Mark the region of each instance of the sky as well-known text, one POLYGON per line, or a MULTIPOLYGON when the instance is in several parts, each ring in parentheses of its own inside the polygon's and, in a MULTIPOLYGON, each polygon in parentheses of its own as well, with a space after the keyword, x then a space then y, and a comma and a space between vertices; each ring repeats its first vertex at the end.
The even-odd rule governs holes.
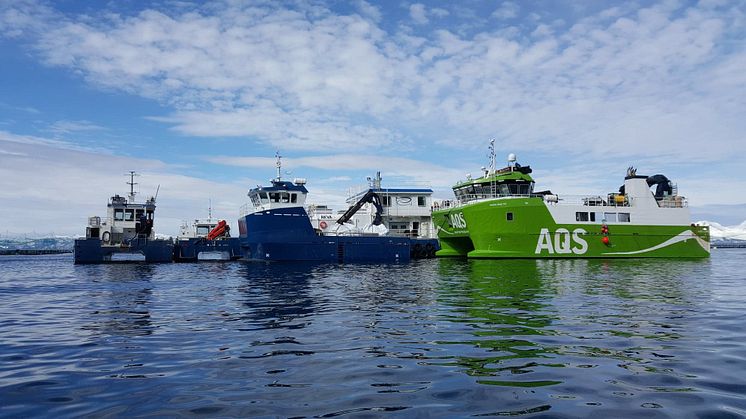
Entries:
POLYGON ((59 1, 0 0, 0 234, 83 234, 88 215, 104 215, 109 196, 127 193, 125 172, 138 171, 139 199, 158 193, 157 232, 176 235, 181 221, 206 216, 210 204, 214 215, 235 223, 248 190, 275 176, 275 152, 283 155, 283 176, 307 178, 311 202, 342 208, 350 188, 365 184, 365 178, 381 170, 384 186, 430 186, 438 198, 452 198, 451 186, 488 163, 488 142, 494 138, 499 165, 513 152, 521 165, 531 165, 537 188, 563 195, 602 194, 618 189, 629 165, 643 174, 663 173, 675 182, 696 213, 727 225, 746 220, 746 2, 737 0, 626 2, 598 0, 484 1, 211 1, 59 1))

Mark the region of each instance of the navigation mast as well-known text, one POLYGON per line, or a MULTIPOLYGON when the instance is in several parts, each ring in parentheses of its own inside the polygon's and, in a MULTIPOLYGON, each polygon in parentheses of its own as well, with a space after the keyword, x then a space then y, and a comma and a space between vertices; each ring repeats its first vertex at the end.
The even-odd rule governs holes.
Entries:
POLYGON ((130 185, 129 202, 130 203, 134 203, 135 199, 135 196, 137 192, 134 191, 134 186, 138 184, 139 183, 134 182, 134 177, 136 176, 140 176, 134 171, 130 171, 128 175, 130 176, 130 181, 125 183, 129 185, 130 185))

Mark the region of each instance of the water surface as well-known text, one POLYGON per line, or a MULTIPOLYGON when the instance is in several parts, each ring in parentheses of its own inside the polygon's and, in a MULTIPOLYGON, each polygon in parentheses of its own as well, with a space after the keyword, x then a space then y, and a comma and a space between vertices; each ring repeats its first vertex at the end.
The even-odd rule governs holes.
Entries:
POLYGON ((427 260, 398 265, 329 265, 244 263, 73 265, 71 256, 0 257, 0 416, 150 416, 187 415, 273 417, 456 417, 479 416, 558 417, 746 417, 746 276, 744 272, 746 250, 715 250, 710 260, 427 260))

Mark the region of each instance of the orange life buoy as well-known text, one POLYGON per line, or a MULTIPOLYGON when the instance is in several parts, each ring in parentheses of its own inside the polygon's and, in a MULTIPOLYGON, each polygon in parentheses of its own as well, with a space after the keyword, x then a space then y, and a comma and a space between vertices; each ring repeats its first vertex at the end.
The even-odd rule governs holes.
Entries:
POLYGON ((319 227, 322 229, 326 229, 328 225, 325 221, 321 221, 319 224, 319 227))

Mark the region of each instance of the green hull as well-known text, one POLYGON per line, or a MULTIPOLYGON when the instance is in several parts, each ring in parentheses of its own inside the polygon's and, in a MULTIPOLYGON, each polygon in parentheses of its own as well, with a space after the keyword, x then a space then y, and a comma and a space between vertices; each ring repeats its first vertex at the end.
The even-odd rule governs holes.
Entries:
POLYGON ((684 225, 643 225, 627 223, 608 223, 608 233, 602 233, 602 223, 556 224, 542 197, 494 199, 474 202, 466 205, 432 212, 433 221, 436 226, 441 246, 438 256, 454 256, 476 258, 625 258, 654 257, 677 258, 700 258, 709 256, 709 231, 707 227, 684 225))

